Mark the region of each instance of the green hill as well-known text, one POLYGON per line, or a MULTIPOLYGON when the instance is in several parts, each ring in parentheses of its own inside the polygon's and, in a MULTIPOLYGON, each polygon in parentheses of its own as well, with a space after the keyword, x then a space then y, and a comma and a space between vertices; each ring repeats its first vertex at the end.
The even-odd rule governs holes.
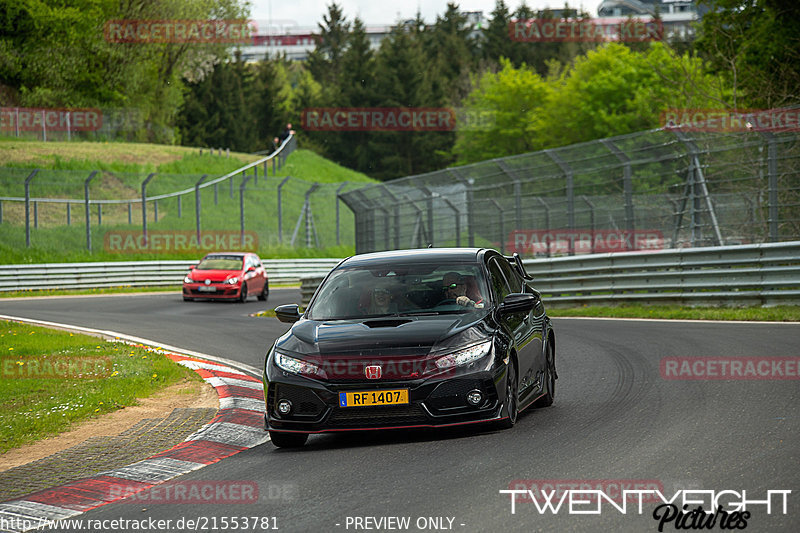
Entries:
MULTIPOLYGON (((158 200, 158 220, 154 203, 147 202, 148 233, 192 237, 196 227, 194 185, 203 174, 208 182, 260 158, 249 154, 211 155, 192 148, 129 143, 48 143, 0 139, 0 197, 24 197, 24 180, 36 167, 41 171, 30 181, 31 198, 83 199, 85 180, 91 171, 100 170, 90 183, 90 198, 94 200, 132 200, 128 202, 103 205, 100 213, 94 204, 90 215, 93 253, 89 253, 86 247, 84 204, 72 204, 68 211, 66 203, 37 203, 38 228, 34 228, 32 204, 31 209, 31 248, 25 248, 24 203, 3 200, 0 230, 0 264, 21 263, 158 259, 196 259, 207 250, 142 250, 138 246, 121 251, 108 243, 120 242, 120 238, 141 235, 142 217, 140 200, 142 183, 151 172, 156 173, 147 186, 147 198, 189 189, 188 195, 158 200)), ((257 180, 251 177, 244 191, 245 230, 254 237, 254 245, 248 248, 265 257, 306 257, 343 256, 354 252, 353 217, 349 209, 340 203, 340 245, 336 245, 336 190, 346 181, 342 191, 375 181, 366 176, 335 164, 308 150, 297 150, 288 157, 286 164, 273 175, 270 162, 266 179, 260 165, 257 180), (305 217, 300 217, 307 192, 315 182, 320 184, 310 197, 314 231, 308 233, 312 246, 306 247, 305 217), (278 186, 286 177, 290 177, 281 188, 281 230, 278 234, 278 186), (295 246, 289 245, 295 235, 295 246)), ((239 188, 243 177, 237 176, 214 187, 201 188, 201 231, 238 234, 240 230, 239 188)))

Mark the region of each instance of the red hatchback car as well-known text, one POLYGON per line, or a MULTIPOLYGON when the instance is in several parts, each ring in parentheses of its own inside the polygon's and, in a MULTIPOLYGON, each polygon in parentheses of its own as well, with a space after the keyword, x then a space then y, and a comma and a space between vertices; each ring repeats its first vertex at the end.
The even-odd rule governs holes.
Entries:
POLYGON ((228 252, 207 254, 196 266, 190 267, 190 271, 185 278, 183 284, 183 301, 191 301, 197 298, 210 299, 234 299, 244 303, 250 295, 257 295, 258 299, 263 301, 267 300, 269 292, 268 278, 264 268, 258 256, 252 253, 228 252))

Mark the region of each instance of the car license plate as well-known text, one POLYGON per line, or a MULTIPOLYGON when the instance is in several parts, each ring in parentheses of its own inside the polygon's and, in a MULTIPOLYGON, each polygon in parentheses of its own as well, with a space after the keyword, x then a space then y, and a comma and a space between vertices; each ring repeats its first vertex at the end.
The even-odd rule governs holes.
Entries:
POLYGON ((397 390, 360 391, 354 392, 339 392, 339 403, 340 407, 374 406, 383 405, 409 404, 408 389, 401 389, 397 390))
POLYGON ((216 292, 217 288, 213 286, 207 286, 203 285, 198 287, 198 291, 201 292, 216 292))

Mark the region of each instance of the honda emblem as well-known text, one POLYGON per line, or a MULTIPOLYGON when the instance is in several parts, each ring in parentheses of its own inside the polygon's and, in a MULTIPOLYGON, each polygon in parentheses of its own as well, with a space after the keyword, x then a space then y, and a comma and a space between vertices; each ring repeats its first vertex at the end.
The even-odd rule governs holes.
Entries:
POLYGON ((381 366, 374 365, 372 366, 365 366, 365 374, 367 379, 380 379, 382 373, 381 366))

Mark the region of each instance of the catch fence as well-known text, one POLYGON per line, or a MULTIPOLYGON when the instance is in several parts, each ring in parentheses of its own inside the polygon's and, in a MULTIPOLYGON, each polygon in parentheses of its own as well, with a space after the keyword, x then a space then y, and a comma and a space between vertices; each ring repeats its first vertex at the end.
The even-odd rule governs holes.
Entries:
POLYGON ((428 246, 486 246, 531 257, 786 241, 800 239, 800 135, 796 130, 777 133, 749 131, 728 133, 690 131, 684 128, 669 128, 631 134, 455 167, 344 192, 340 196, 356 217, 356 253, 428 246))

